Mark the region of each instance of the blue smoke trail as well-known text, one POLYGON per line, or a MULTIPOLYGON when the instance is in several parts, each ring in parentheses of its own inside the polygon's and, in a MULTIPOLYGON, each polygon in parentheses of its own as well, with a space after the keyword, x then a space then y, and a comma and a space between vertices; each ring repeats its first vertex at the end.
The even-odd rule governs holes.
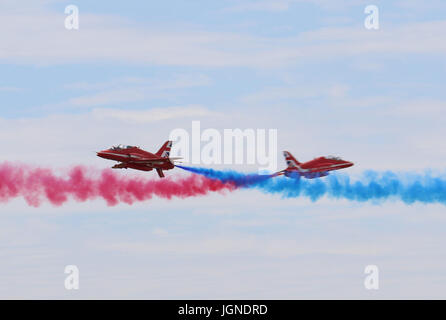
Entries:
POLYGON ((446 204, 446 177, 434 177, 427 173, 423 175, 408 173, 401 173, 397 174, 390 171, 382 172, 366 171, 359 180, 351 180, 347 174, 333 174, 326 177, 312 180, 304 179, 293 179, 282 177, 275 178, 271 175, 246 174, 234 171, 221 171, 203 168, 194 168, 177 166, 185 170, 203 175, 209 178, 234 183, 237 187, 246 188, 254 188, 268 194, 279 194, 285 198, 304 196, 316 201, 324 196, 339 199, 344 199, 362 202, 369 201, 379 202, 389 199, 398 199, 407 204, 411 204, 415 202, 428 203, 437 203, 446 204))
POLYGON ((247 174, 237 172, 232 170, 222 171, 204 168, 195 168, 177 165, 175 166, 182 169, 193 173, 200 174, 212 179, 216 179, 221 181, 224 183, 229 182, 233 183, 236 187, 247 187, 257 185, 271 178, 273 176, 269 175, 247 174))

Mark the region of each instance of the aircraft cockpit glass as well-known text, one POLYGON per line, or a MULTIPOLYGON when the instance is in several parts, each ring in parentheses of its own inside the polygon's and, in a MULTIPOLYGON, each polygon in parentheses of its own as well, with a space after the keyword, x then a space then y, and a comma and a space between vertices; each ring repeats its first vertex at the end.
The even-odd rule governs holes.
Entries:
POLYGON ((343 160, 339 157, 335 156, 328 156, 325 158, 332 160, 343 160))
POLYGON ((120 144, 120 145, 112 147, 111 149, 114 150, 120 150, 129 149, 133 148, 133 146, 129 146, 120 144))

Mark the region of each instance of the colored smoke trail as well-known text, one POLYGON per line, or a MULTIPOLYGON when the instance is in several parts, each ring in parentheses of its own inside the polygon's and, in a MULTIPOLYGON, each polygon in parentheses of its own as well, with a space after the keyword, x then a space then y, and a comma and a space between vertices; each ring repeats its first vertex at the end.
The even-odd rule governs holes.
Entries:
POLYGON ((410 173, 402 173, 366 171, 359 179, 353 180, 346 174, 335 173, 323 178, 309 180, 304 178, 294 179, 283 177, 272 178, 272 176, 239 173, 234 171, 220 171, 198 168, 180 167, 183 169, 200 174, 212 179, 217 179, 223 182, 233 182, 237 187, 246 188, 254 188, 270 194, 278 194, 285 198, 292 198, 302 196, 307 197, 314 201, 326 196, 333 198, 351 200, 363 202, 368 201, 378 201, 398 199, 407 204, 411 204, 415 202, 428 203, 437 203, 446 204, 446 176, 435 177, 428 173, 423 175, 410 173))
POLYGON ((57 207, 72 199, 81 202, 102 198, 111 206, 123 202, 129 204, 139 201, 149 200, 154 196, 169 199, 174 197, 183 198, 205 195, 211 192, 221 192, 234 190, 234 185, 205 177, 193 175, 186 177, 166 178, 162 179, 156 178, 151 179, 136 177, 129 177, 116 173, 109 169, 103 170, 98 172, 81 166, 74 167, 68 171, 66 177, 59 177, 50 169, 35 168, 24 165, 16 165, 5 163, 0 165, 0 202, 7 202, 14 198, 23 197, 30 206, 38 207, 45 199, 57 207))
POLYGON ((238 188, 257 189, 265 193, 278 194, 285 198, 291 198, 303 196, 315 201, 324 196, 357 201, 381 201, 389 199, 398 199, 408 204, 416 202, 446 204, 446 176, 433 176, 427 173, 423 175, 408 173, 379 172, 367 171, 358 179, 354 180, 345 174, 333 174, 323 178, 310 180, 306 179, 292 179, 268 175, 246 174, 234 171, 221 171, 203 168, 178 167, 197 174, 186 177, 177 177, 161 179, 121 175, 109 169, 99 171, 77 166, 67 171, 66 175, 56 175, 51 169, 39 168, 5 163, 0 165, 0 202, 7 202, 14 198, 23 197, 29 205, 37 207, 45 200, 58 207, 71 199, 81 202, 97 199, 103 199, 111 206, 124 202, 128 204, 148 200, 155 196, 168 199, 175 197, 184 198, 205 195, 212 192, 232 191, 238 188))
POLYGON ((194 173, 199 174, 211 179, 215 179, 220 181, 224 183, 231 183, 237 187, 244 187, 257 185, 268 180, 273 176, 270 175, 246 174, 238 172, 232 170, 220 171, 212 169, 204 168, 196 168, 177 165, 175 166, 185 170, 194 173))

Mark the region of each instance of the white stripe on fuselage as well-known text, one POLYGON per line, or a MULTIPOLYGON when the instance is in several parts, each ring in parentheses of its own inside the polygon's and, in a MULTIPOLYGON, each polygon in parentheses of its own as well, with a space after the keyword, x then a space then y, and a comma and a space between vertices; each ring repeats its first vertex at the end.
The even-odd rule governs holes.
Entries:
POLYGON ((123 154, 111 153, 108 152, 104 154, 109 155, 111 155, 116 156, 127 159, 130 158, 138 158, 138 159, 142 158, 141 156, 137 155, 125 155, 123 154))
MULTIPOLYGON (((137 160, 134 162, 132 163, 137 164, 138 164, 150 166, 157 165, 161 165, 165 163, 164 161, 161 161, 155 158, 153 159, 147 159, 137 160)), ((140 159, 144 157, 137 155, 127 155, 112 153, 107 153, 108 155, 112 155, 117 156, 121 158, 120 160, 113 160, 115 161, 122 162, 126 162, 131 158, 140 159)))
POLYGON ((343 163, 341 164, 334 164, 327 167, 321 167, 309 169, 304 169, 302 168, 296 164, 295 164, 299 172, 308 172, 315 169, 320 170, 328 169, 337 167, 342 166, 347 164, 343 163))

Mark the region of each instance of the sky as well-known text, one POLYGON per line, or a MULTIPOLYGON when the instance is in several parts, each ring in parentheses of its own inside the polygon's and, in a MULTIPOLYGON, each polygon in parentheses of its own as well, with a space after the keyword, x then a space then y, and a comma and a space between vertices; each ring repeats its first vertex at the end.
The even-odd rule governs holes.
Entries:
MULTIPOLYGON (((265 0, 179 1, 116 1, 0 0, 0 144, 0 161, 63 169, 79 164, 101 169, 112 165, 94 153, 122 142, 155 152, 177 127, 190 131, 193 121, 200 121, 202 129, 277 129, 278 169, 286 166, 279 151, 288 150, 301 161, 328 154, 338 155, 356 164, 347 171, 353 175, 369 170, 420 173, 427 171, 443 174, 446 152, 444 147, 446 95, 444 80, 446 65, 446 3, 442 1, 265 0), (65 7, 72 4, 79 8, 79 30, 65 29, 65 7), (379 30, 370 30, 364 27, 366 5, 379 7, 379 30)), ((229 195, 215 194, 186 199, 155 199, 137 204, 110 207, 102 200, 80 203, 72 201, 59 208, 47 203, 38 208, 29 207, 21 197, 0 205, 0 298, 119 299, 261 299, 356 298, 360 299, 445 298, 446 273, 444 204, 405 204, 396 200, 363 203, 327 198, 314 202, 304 198, 287 199, 253 190, 239 190, 229 195), (378 265, 380 272, 380 290, 364 289, 365 266, 378 265), (65 290, 65 265, 79 266, 80 290, 65 290)), ((233 164, 231 170, 254 171, 254 166, 233 164)), ((165 173, 170 178, 187 174, 177 169, 165 173)), ((156 177, 154 173, 122 172, 130 175, 156 177)))

